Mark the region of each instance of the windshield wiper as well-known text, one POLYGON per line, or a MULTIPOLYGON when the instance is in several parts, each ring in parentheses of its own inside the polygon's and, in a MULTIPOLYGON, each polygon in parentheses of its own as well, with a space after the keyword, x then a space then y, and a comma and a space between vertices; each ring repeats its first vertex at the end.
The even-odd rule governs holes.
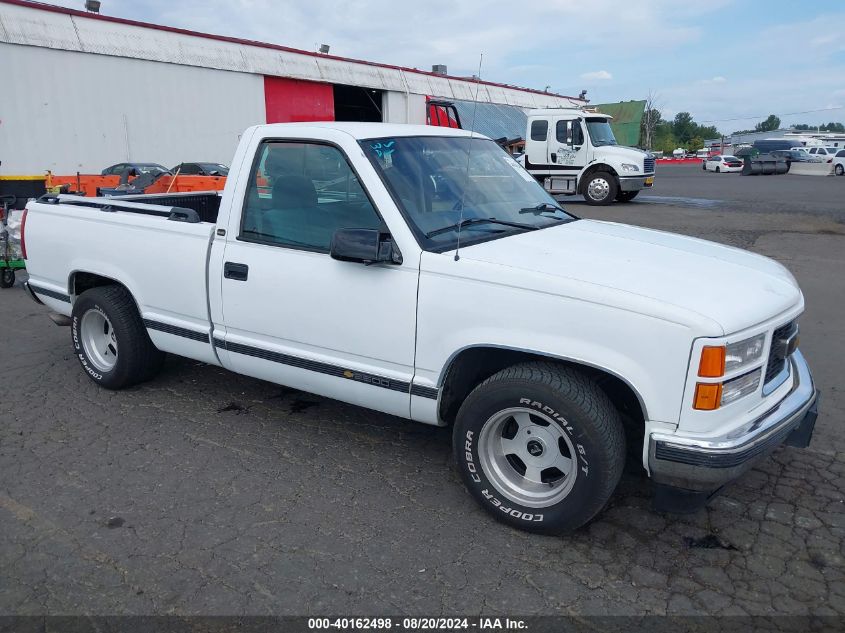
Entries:
POLYGON ((460 222, 433 230, 425 234, 425 238, 430 238, 444 233, 477 224, 488 223, 495 224, 528 230, 536 230, 540 227, 528 224, 499 220, 495 218, 467 218, 460 222))
POLYGON ((566 213, 565 210, 558 206, 553 204, 544 202, 532 207, 525 207, 520 209, 519 213, 522 214, 533 213, 531 214, 538 215, 544 212, 553 212, 560 211, 566 213))

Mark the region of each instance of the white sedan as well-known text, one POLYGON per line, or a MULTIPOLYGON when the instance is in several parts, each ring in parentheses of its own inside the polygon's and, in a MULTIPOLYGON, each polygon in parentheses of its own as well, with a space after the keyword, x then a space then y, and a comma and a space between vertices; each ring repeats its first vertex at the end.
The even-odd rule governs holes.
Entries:
POLYGON ((837 176, 841 176, 845 175, 845 150, 839 150, 835 155, 833 159, 833 166, 834 172, 837 176))
POLYGON ((705 171, 724 172, 738 172, 742 170, 743 165, 743 161, 735 156, 725 155, 715 155, 703 161, 702 167, 705 171))

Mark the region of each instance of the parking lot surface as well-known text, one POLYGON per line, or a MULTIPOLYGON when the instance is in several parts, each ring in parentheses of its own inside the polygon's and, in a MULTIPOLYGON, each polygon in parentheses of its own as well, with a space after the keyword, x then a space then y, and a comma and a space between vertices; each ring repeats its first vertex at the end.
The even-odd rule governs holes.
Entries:
POLYGON ((845 364, 845 229, 842 206, 845 178, 751 177, 703 172, 694 165, 659 168, 656 188, 631 204, 591 208, 575 199, 563 203, 577 215, 636 224, 703 237, 771 256, 788 266, 799 280, 807 300, 800 341, 822 393, 819 422, 809 450, 783 448, 714 499, 706 510, 686 517, 653 513, 649 480, 631 468, 604 514, 571 537, 551 538, 522 533, 496 523, 469 498, 452 467, 449 430, 423 426, 171 356, 157 380, 119 393, 101 390, 84 375, 71 351, 69 329, 55 327, 19 287, 0 291, 0 613, 9 614, 511 614, 845 614, 845 397, 840 386, 845 364))

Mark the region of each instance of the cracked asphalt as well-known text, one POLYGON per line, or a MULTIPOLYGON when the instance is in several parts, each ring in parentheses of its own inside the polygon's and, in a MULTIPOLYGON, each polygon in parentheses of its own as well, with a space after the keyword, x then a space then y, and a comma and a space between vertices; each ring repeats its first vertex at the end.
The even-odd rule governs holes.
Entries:
POLYGON ((661 168, 655 190, 633 204, 602 208, 564 202, 576 214, 677 231, 747 248, 780 260, 794 272, 805 292, 808 307, 802 322, 802 345, 822 394, 819 422, 809 450, 782 448, 694 516, 673 516, 652 512, 649 481, 632 467, 600 518, 570 537, 556 538, 526 534, 496 523, 469 498, 452 467, 449 430, 427 427, 170 356, 157 380, 122 392, 102 391, 85 376, 71 352, 69 329, 55 327, 19 287, 0 291, 0 614, 176 614, 180 615, 437 614, 606 615, 687 614, 845 615, 845 443, 841 431, 845 402, 839 380, 845 365, 845 229, 842 212, 845 178, 759 177, 705 174, 688 165, 661 168), (656 204, 650 196, 673 198, 656 204))

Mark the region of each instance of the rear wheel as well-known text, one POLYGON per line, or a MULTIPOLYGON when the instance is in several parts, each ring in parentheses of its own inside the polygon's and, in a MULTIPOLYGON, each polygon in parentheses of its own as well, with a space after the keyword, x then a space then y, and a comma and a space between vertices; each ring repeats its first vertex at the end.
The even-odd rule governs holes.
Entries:
POLYGON ((638 195, 639 191, 620 191, 615 198, 619 202, 629 202, 635 198, 638 195))
POLYGON ((5 268, 0 275, 0 288, 11 288, 15 283, 16 276, 14 270, 9 268, 5 268))
POLYGON ((587 203, 591 205, 609 205, 614 201, 618 192, 618 186, 615 178, 612 174, 602 171, 598 171, 589 176, 583 188, 583 194, 587 203))
POLYGON ((585 524, 605 506, 620 478, 625 462, 624 431, 616 409, 597 385, 579 372, 556 364, 539 362, 519 365, 504 369, 476 387, 460 408, 453 431, 453 445, 459 471, 468 490, 480 505, 500 521, 527 531, 552 534, 566 533, 585 524))
POLYGON ((161 367, 164 356, 151 342, 131 295, 122 286, 112 285, 91 289, 81 294, 74 303, 71 324, 72 339, 77 356, 83 368, 93 381, 107 389, 120 389, 155 377, 161 367))
POLYGON ((845 175, 845 166, 844 168, 842 164, 837 164, 835 167, 835 173, 838 177, 839 176, 845 175))
POLYGON ((702 169, 706 171, 707 167, 706 165, 706 161, 703 161, 702 164, 702 169))

